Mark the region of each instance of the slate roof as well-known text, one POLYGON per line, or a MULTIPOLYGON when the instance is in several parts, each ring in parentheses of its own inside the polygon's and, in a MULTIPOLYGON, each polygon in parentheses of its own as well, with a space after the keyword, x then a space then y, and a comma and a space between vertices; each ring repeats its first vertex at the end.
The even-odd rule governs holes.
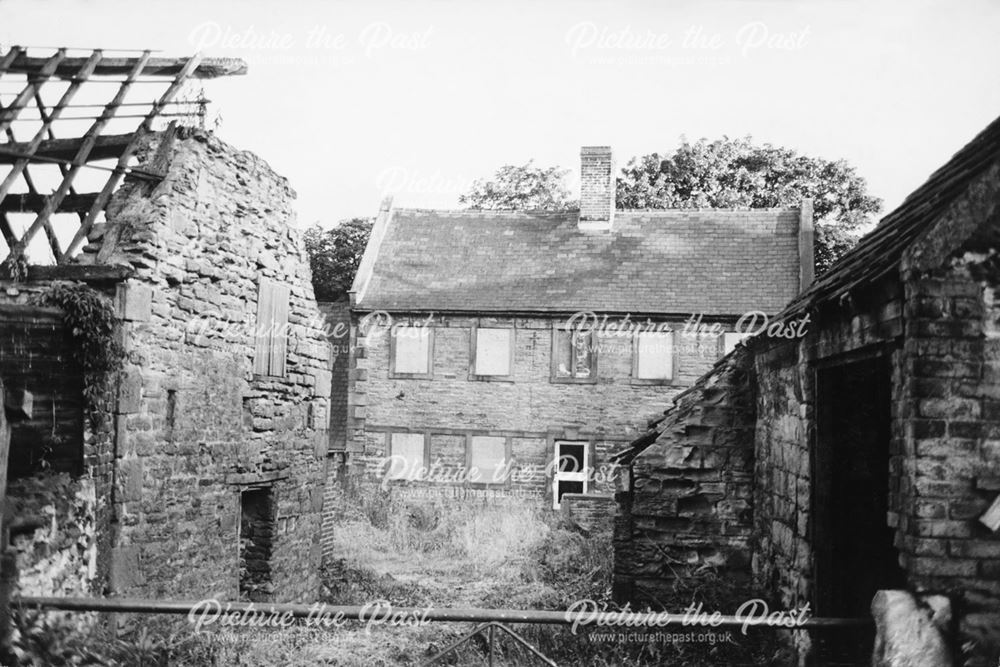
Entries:
POLYGON ((871 283, 889 272, 897 269, 902 254, 918 235, 931 225, 953 200, 963 192, 970 182, 1000 158, 1000 117, 989 125, 945 164, 932 174, 926 182, 907 197, 901 205, 882 219, 876 228, 865 237, 783 310, 777 319, 789 319, 808 309, 846 294, 856 287, 871 283))
POLYGON ((577 229, 577 213, 472 211, 443 211, 400 209, 391 211, 366 290, 358 296, 357 309, 515 313, 596 311, 610 313, 738 315, 753 309, 776 314, 798 291, 798 210, 688 210, 617 212, 612 232, 587 232, 577 229))

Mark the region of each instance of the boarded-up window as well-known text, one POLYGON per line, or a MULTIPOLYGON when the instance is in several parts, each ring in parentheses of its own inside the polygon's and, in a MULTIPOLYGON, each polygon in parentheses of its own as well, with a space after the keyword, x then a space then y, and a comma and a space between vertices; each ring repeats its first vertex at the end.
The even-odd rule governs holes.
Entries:
POLYGON ((398 327, 393 329, 392 364, 394 374, 409 375, 428 375, 431 371, 431 329, 424 327, 398 327))
POLYGON ((635 377, 639 379, 658 380, 668 380, 672 378, 673 372, 673 333, 649 332, 642 332, 637 335, 635 346, 635 377))
POLYGON ((256 336, 256 346, 254 362, 254 373, 260 375, 284 377, 288 332, 289 286, 262 278, 259 285, 256 336))
POLYGON ((469 441, 469 471, 472 481, 482 483, 504 483, 504 473, 507 463, 507 453, 506 438, 490 436, 472 436, 469 441), (473 471, 478 471, 478 477, 473 475, 473 471))
POLYGON ((476 328, 475 374, 482 376, 511 376, 511 364, 513 333, 513 329, 505 328, 476 328))
POLYGON ((425 463, 425 435, 418 433, 392 433, 390 437, 389 458, 388 468, 386 472, 389 479, 417 479, 425 463))

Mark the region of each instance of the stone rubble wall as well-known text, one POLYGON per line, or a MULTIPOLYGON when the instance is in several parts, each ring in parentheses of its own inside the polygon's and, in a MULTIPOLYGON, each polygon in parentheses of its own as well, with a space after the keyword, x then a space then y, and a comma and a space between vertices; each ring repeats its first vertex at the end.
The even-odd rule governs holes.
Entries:
MULTIPOLYGON (((871 287, 869 295, 840 308, 830 308, 815 317, 809 334, 798 342, 773 343, 755 348, 755 364, 758 387, 754 487, 754 573, 759 582, 774 592, 784 608, 793 609, 813 599, 814 589, 812 535, 812 502, 813 486, 810 448, 814 445, 816 411, 815 360, 891 343, 902 335, 902 297, 898 281, 888 280, 871 287)), ((894 401, 899 393, 900 352, 894 352, 892 357, 894 401)), ((893 434, 901 432, 903 425, 898 412, 893 411, 893 434)))
POLYGON ((236 599, 238 592, 238 538, 240 491, 262 485, 272 488, 277 521, 272 562, 274 600, 307 602, 318 594, 320 522, 325 474, 331 372, 322 316, 313 297, 309 267, 299 232, 294 228, 293 193, 287 182, 254 154, 233 149, 210 134, 181 127, 171 153, 166 178, 154 187, 142 182, 126 182, 111 200, 107 215, 114 227, 94 230, 82 261, 91 261, 112 230, 120 237, 108 261, 133 266, 137 272, 120 290, 127 358, 116 410, 115 546, 110 580, 114 593, 172 598, 213 597, 236 599), (286 375, 280 378, 253 375, 259 282, 266 278, 288 286, 290 293, 286 375))
POLYGON ((620 516, 615 524, 615 595, 617 599, 645 604, 654 599, 669 602, 676 577, 706 566, 717 567, 725 576, 744 581, 750 580, 749 548, 752 519, 754 404, 754 383, 751 354, 740 345, 691 388, 676 398, 673 406, 656 427, 656 440, 632 460, 628 486, 618 494, 620 516))
POLYGON ((82 374, 73 357, 69 333, 58 309, 26 305, 29 298, 43 290, 46 285, 3 282, 0 294, 0 375, 9 391, 26 390, 32 394, 32 419, 13 422, 4 525, 9 529, 17 570, 16 586, 18 594, 83 596, 100 593, 106 583, 110 548, 111 435, 105 427, 95 433, 84 413, 82 374))

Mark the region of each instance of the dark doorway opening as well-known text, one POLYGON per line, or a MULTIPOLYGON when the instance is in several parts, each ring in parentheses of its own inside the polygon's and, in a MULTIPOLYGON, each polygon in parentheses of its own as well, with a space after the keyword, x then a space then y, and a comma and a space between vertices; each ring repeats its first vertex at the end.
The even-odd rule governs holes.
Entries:
MULTIPOLYGON (((903 587, 905 580, 893 542, 893 531, 887 524, 891 427, 891 372, 888 355, 881 354, 867 359, 817 369, 816 400, 817 431, 812 464, 813 496, 813 541, 815 560, 815 614, 828 617, 869 617, 871 600, 878 589, 903 587)), ((875 631, 826 634, 818 639, 820 664, 869 664, 875 631)))
POLYGON ((241 600, 257 602, 269 601, 273 593, 271 562, 275 524, 274 504, 270 488, 244 490, 241 494, 240 500, 239 569, 239 591, 241 600))

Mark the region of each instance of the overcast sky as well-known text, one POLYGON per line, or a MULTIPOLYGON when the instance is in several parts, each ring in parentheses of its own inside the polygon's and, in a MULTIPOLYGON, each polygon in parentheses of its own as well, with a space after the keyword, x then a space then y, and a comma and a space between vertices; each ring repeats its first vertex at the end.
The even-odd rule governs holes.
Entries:
POLYGON ((213 0, 154 2, 0 0, 0 44, 162 49, 166 55, 186 55, 199 50, 209 56, 242 57, 249 62, 249 75, 208 82, 206 93, 222 116, 221 137, 234 145, 256 152, 290 179, 299 196, 299 223, 330 225, 345 217, 374 215, 384 194, 394 193, 396 206, 453 208, 471 180, 491 174, 500 165, 534 159, 539 166, 560 165, 577 171, 581 145, 610 144, 621 164, 634 155, 673 149, 682 134, 691 139, 744 135, 825 158, 844 158, 856 166, 889 211, 1000 112, 1000 1, 821 1, 645 2, 410 0, 391 2, 222 2, 213 0))

